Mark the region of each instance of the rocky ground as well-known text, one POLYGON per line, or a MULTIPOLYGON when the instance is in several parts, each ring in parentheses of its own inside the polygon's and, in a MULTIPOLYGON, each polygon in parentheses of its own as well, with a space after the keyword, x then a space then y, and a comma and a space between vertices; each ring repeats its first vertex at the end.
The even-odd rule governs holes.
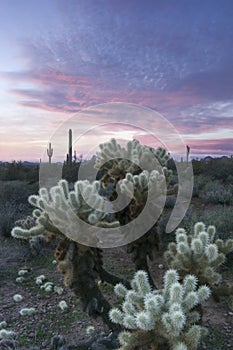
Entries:
MULTIPOLYGON (((56 270, 56 266, 53 262, 53 252, 51 248, 44 248, 40 255, 31 260, 26 260, 27 247, 11 239, 3 241, 0 250, 0 321, 7 321, 7 326, 3 327, 14 332, 15 349, 22 350, 36 349, 45 350, 51 350, 51 339, 58 334, 63 336, 68 347, 62 350, 82 349, 81 343, 89 341, 103 333, 108 335, 109 331, 100 319, 92 319, 82 311, 80 302, 71 291, 63 286, 63 278, 56 270), (48 292, 42 289, 36 283, 36 277, 44 275, 48 281, 53 283, 52 291, 48 292), (31 308, 35 308, 35 314, 30 316, 21 316, 19 311, 23 308, 31 308), (17 282, 18 272, 23 269, 27 269, 28 273, 23 276, 25 280, 21 283, 17 282), (24 298, 19 303, 12 298, 16 294, 20 294, 24 298), (62 311, 58 304, 63 300, 67 303, 67 308, 62 311), (54 291, 54 286, 63 288, 61 296, 54 291)), ((201 343, 201 349, 213 350, 233 349, 233 312, 225 299, 218 304, 211 299, 204 306, 204 323, 209 329, 209 336, 201 343)), ((123 248, 107 250, 104 254, 106 269, 120 276, 131 279, 133 275, 133 265, 123 248)), ((159 265, 163 263, 162 254, 157 254, 155 260, 151 265, 153 277, 159 287, 164 271, 159 265)), ((117 305, 117 300, 114 295, 112 286, 106 284, 101 286, 103 292, 112 305, 117 305)), ((231 260, 223 268, 224 280, 233 282, 233 264, 231 260)), ((92 349, 104 349, 104 345, 96 344, 92 349)), ((0 350, 9 350, 4 345, 0 345, 0 350)))

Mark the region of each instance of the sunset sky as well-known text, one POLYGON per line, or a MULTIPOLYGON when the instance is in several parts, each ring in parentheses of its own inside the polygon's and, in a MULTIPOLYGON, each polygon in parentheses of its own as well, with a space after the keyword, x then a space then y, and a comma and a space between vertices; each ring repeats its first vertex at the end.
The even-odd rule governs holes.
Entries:
MULTIPOLYGON (((38 161, 47 147, 50 139, 63 124, 67 125, 66 146, 69 127, 73 128, 74 114, 88 107, 109 102, 121 102, 137 104, 157 111, 172 125, 183 138, 185 143, 191 146, 191 153, 193 157, 233 155, 233 0, 227 0, 78 0, 0 0, 0 160, 25 160, 38 161)), ((83 113, 77 115, 76 124, 80 125, 79 133, 88 134, 77 144, 77 154, 84 154, 91 151, 93 139, 103 143, 113 136, 120 139, 129 140, 139 135, 139 131, 110 123, 119 122, 131 124, 141 128, 140 141, 149 144, 150 137, 143 131, 144 127, 155 132, 157 120, 144 120, 143 116, 122 115, 117 119, 103 116, 104 108, 98 107, 98 113, 92 113, 87 119, 83 113), (98 132, 85 132, 103 122, 107 123, 103 134, 99 126, 98 132)), ((62 160, 63 155, 56 145, 57 140, 51 140, 54 147, 54 160, 62 160)), ((78 137, 78 133, 74 131, 73 136, 78 137)))

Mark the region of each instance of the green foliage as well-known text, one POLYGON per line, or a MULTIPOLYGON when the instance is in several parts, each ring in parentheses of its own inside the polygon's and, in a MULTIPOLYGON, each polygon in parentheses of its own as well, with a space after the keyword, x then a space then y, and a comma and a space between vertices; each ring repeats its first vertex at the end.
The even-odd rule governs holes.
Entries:
POLYGON ((213 181, 214 180, 221 180, 225 182, 229 178, 227 177, 233 174, 233 158, 232 156, 230 157, 213 158, 209 157, 208 159, 194 160, 192 162, 193 167, 194 175, 199 175, 201 174, 207 177, 211 177, 213 181))
POLYGON ((17 161, 12 161, 11 163, 5 162, 0 162, 0 181, 13 181, 17 180, 24 181, 37 182, 39 179, 39 168, 38 164, 26 163, 27 162, 24 163, 20 161, 16 162, 17 161))
POLYGON ((184 229, 180 228, 176 230, 176 242, 173 242, 168 245, 168 249, 164 255, 169 268, 177 269, 183 278, 188 273, 196 275, 201 283, 205 283, 211 286, 218 285, 221 280, 221 275, 215 271, 225 260, 225 255, 233 250, 233 240, 224 241, 220 239, 215 240, 215 234, 216 230, 214 226, 210 226, 206 227, 202 222, 197 222, 194 227, 194 233, 188 234, 184 229))
POLYGON ((14 222, 23 216, 28 212, 30 207, 28 203, 28 196, 36 190, 36 185, 29 185, 28 183, 20 181, 0 181, 0 234, 4 237, 10 237, 11 230, 14 226, 14 222))
POLYGON ((220 183, 222 182, 216 181, 212 181, 214 182, 207 183, 204 189, 204 202, 207 203, 218 204, 229 205, 233 205, 233 185, 224 185, 220 183))
POLYGON ((203 210, 197 210, 194 205, 191 205, 184 218, 182 221, 181 225, 185 228, 187 232, 192 232, 194 226, 196 222, 200 221, 205 222, 207 226, 214 223, 216 230, 216 238, 229 239, 233 238, 233 222, 232 207, 223 206, 221 205, 217 205, 210 207, 208 207, 203 210))
POLYGON ((196 324, 200 317, 199 313, 193 310, 197 305, 203 303, 210 295, 210 289, 206 286, 197 287, 198 281, 194 275, 187 275, 182 283, 179 282, 179 276, 175 269, 166 271, 164 278, 163 288, 159 290, 152 290, 148 280, 148 274, 144 271, 138 271, 131 282, 132 290, 128 290, 122 285, 118 283, 115 287, 115 293, 119 296, 124 298, 121 308, 112 308, 109 314, 111 320, 116 323, 123 325, 126 329, 132 332, 125 331, 120 334, 119 338, 122 350, 126 350, 134 349, 141 346, 148 346, 153 345, 153 349, 160 349, 161 344, 165 344, 169 345, 170 349, 185 349, 196 350, 202 336, 206 331, 204 328, 196 324))

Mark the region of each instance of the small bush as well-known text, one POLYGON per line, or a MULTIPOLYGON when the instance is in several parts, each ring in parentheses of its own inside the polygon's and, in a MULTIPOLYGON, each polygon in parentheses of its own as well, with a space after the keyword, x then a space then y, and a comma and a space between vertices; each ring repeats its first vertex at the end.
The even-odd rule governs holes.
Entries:
POLYGON ((11 237, 11 231, 14 226, 15 221, 23 217, 28 214, 28 209, 29 211, 30 206, 28 202, 28 196, 33 193, 37 191, 37 185, 30 185, 24 181, 0 181, 0 234, 4 237, 11 237))
POLYGON ((212 224, 216 227, 217 233, 217 238, 226 239, 233 238, 233 224, 232 207, 229 207, 220 205, 216 205, 211 208, 207 208, 199 212, 199 211, 195 210, 193 206, 190 207, 180 225, 189 231, 193 229, 192 228, 197 221, 201 221, 206 223, 207 226, 212 224))
POLYGON ((23 213, 22 210, 24 206, 23 205, 19 205, 8 202, 6 202, 4 206, 0 206, 0 235, 1 235, 6 238, 11 236, 11 231, 14 226, 15 221, 20 218, 20 217, 23 213))

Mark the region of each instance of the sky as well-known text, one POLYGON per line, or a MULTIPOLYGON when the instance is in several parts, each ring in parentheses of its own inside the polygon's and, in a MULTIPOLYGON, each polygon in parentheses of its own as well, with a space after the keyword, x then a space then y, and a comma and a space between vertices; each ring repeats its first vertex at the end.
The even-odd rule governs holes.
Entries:
MULTIPOLYGON (((0 0, 0 160, 5 161, 19 160, 38 161, 46 158, 46 150, 50 141, 54 150, 52 161, 64 159, 68 142, 68 129, 72 127, 74 146, 78 155, 90 153, 96 147, 96 143, 107 142, 112 137, 125 141, 135 138, 146 144, 154 146, 150 132, 156 135, 159 122, 161 127, 166 124, 190 146, 192 157, 233 155, 233 0, 58 0, 20 0, 14 1, 0 0), (141 113, 128 113, 129 104, 142 106, 141 113), (147 109, 153 110, 149 116, 143 112, 147 109), (114 103, 120 103, 116 109, 114 103), (112 107, 115 113, 111 113, 112 107)), ((165 127, 163 136, 158 137, 160 142, 166 146, 167 128, 165 127)))

